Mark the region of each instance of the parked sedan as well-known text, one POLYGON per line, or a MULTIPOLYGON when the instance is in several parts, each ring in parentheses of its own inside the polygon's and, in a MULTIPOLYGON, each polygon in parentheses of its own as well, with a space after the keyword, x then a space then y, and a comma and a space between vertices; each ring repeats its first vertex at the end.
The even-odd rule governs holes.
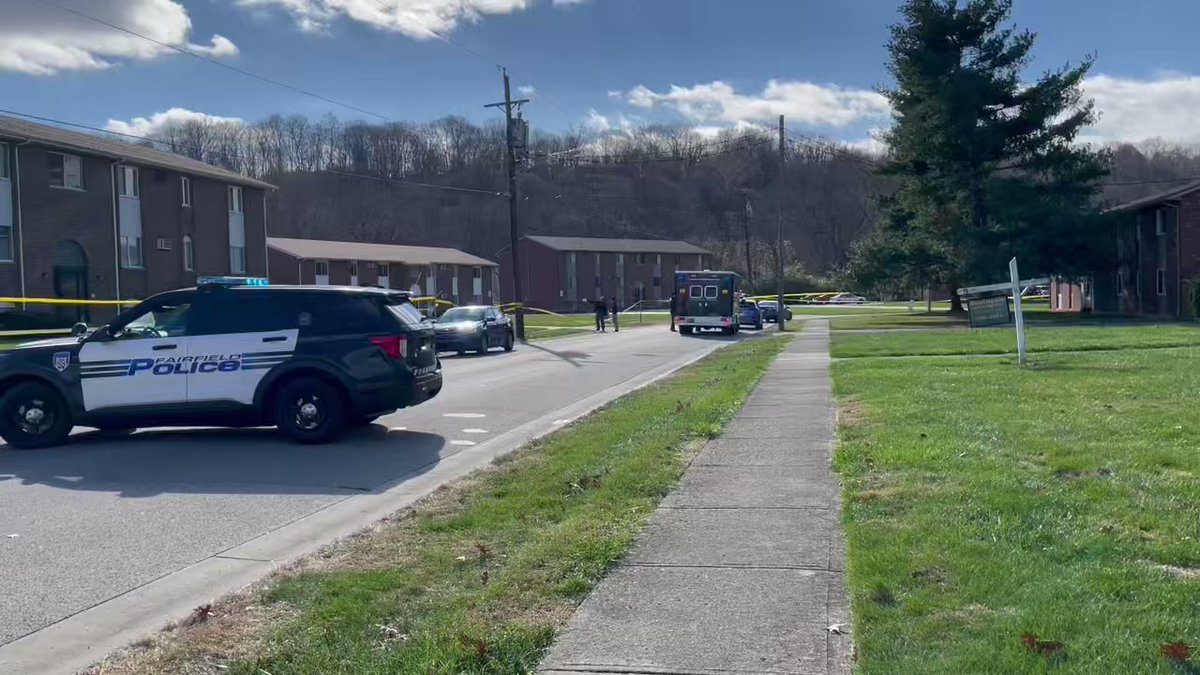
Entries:
POLYGON ((763 326, 763 318, 762 313, 759 308, 759 304, 755 301, 750 299, 741 299, 739 306, 739 322, 741 326, 752 327, 758 330, 762 330, 763 326))
MULTIPOLYGON (((766 322, 778 322, 778 302, 773 300, 758 301, 758 305, 762 316, 762 320, 766 322)), ((792 311, 785 306, 784 311, 785 320, 791 321, 793 317, 792 311)))
POLYGON ((437 351, 457 351, 460 355, 470 350, 482 354, 494 347, 501 347, 506 351, 512 351, 515 344, 514 330, 509 320, 498 308, 490 306, 467 306, 451 308, 439 317, 435 326, 437 351))
POLYGON ((855 295, 848 293, 841 293, 834 296, 828 300, 828 303, 833 304, 865 304, 868 300, 864 297, 855 295))

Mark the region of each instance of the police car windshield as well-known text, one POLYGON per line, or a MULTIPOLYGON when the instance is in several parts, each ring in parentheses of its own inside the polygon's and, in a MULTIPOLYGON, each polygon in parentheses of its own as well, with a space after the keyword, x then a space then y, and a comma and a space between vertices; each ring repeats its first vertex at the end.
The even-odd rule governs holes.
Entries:
POLYGON ((483 320, 484 314, 483 308, 451 308, 444 313, 438 320, 439 323, 450 323, 472 321, 479 321, 483 320))

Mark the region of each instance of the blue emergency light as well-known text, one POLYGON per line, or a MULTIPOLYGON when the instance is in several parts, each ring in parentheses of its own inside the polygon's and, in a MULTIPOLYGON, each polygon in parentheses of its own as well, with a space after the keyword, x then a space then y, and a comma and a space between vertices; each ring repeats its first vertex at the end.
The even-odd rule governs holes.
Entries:
POLYGON ((240 286, 263 287, 269 286, 269 280, 265 278, 222 276, 206 276, 197 278, 197 286, 216 286, 229 287, 240 286))

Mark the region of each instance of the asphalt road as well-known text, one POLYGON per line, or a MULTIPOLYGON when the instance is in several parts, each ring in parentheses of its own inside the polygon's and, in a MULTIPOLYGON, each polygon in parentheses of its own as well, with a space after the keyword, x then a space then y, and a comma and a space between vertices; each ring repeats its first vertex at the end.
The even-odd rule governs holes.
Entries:
POLYGON ((607 334, 559 339, 483 356, 448 357, 444 361, 446 384, 440 396, 432 402, 388 416, 333 445, 309 447, 293 445, 278 438, 272 429, 216 429, 146 430, 124 439, 105 439, 94 433, 79 433, 64 447, 35 451, 14 451, 0 444, 0 646, 208 557, 357 495, 375 493, 428 470, 455 453, 467 453, 487 439, 679 358, 700 353, 722 338, 681 337, 660 326, 607 334))

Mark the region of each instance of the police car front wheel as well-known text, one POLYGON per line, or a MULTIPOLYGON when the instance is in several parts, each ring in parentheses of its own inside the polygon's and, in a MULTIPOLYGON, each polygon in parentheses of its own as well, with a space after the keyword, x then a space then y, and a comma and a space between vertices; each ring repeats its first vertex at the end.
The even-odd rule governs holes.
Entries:
POLYGON ((0 436, 12 447, 26 449, 49 447, 63 442, 67 437, 73 425, 70 412, 64 400, 54 388, 46 384, 35 382, 25 382, 12 387, 0 397, 0 436))
POLYGON ((324 380, 313 377, 299 377, 283 384, 275 398, 275 419, 277 427, 286 437, 301 443, 322 443, 331 441, 338 437, 347 425, 347 412, 344 398, 337 388, 324 380))

